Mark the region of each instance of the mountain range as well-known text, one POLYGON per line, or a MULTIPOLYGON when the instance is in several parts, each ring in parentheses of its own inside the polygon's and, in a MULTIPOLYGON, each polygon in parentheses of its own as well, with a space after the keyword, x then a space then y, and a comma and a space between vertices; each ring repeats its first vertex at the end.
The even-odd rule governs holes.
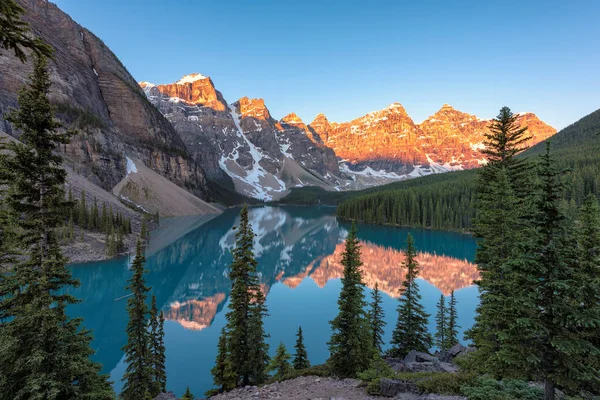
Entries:
MULTIPOLYGON (((414 122, 400 103, 394 103, 382 110, 369 113, 352 121, 342 123, 330 122, 323 113, 307 124, 293 112, 278 120, 273 118, 263 99, 250 99, 245 97, 228 104, 211 79, 198 73, 193 73, 172 84, 140 83, 148 98, 173 125, 198 162, 212 179, 221 180, 226 175, 232 179, 237 191, 258 199, 267 200, 281 198, 293 187, 316 186, 331 190, 359 189, 388 182, 455 170, 475 168, 487 162, 482 154, 484 135, 491 122, 457 110, 446 104, 438 111, 419 125, 414 122)), ((518 113, 518 124, 529 128, 532 146, 557 132, 539 119, 534 113, 518 113)))
MULTIPOLYGON (((308 125, 293 112, 278 120, 272 116, 263 99, 244 97, 229 104, 209 77, 195 73, 169 84, 138 83, 110 49, 95 35, 75 22, 55 5, 44 0, 19 0, 32 31, 55 48, 55 57, 49 64, 52 87, 50 96, 57 109, 57 116, 66 126, 77 128, 80 132, 62 151, 74 171, 104 189, 122 197, 157 189, 164 192, 155 198, 165 198, 170 186, 160 181, 164 179, 176 184, 200 199, 211 202, 225 202, 237 193, 263 201, 281 199, 294 187, 314 186, 333 191, 353 190, 435 173, 474 168, 486 162, 481 152, 485 132, 490 122, 445 105, 438 111, 420 124, 414 122, 400 103, 396 103, 348 122, 331 122, 321 113, 308 125), (141 163, 155 174, 150 185, 142 187, 122 184, 130 173, 128 165, 141 163), (130 188, 125 194, 119 191, 124 187, 130 188)), ((9 53, 0 53, 0 113, 17 106, 17 94, 31 72, 31 64, 24 65, 9 53)), ((528 127, 532 135, 531 144, 540 142, 557 132, 532 113, 520 113, 518 117, 519 125, 528 127)), ((144 203, 144 196, 137 196, 138 205, 152 211, 163 211, 157 201, 144 203)), ((18 138, 19 134, 5 121, 0 119, 0 130, 18 138)), ((138 168, 138 175, 147 169, 138 168)))

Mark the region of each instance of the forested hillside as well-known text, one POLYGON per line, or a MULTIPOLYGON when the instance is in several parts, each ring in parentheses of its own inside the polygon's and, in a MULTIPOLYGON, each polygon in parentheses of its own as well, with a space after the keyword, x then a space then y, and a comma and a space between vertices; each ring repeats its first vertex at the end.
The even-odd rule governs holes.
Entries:
MULTIPOLYGON (((338 217, 380 224, 392 224, 440 229, 469 230, 473 216, 473 179, 476 173, 471 170, 422 178, 397 183, 361 192, 349 193, 338 206, 338 217)), ((563 205, 570 212, 576 210, 576 206, 581 204, 588 192, 600 197, 600 138, 597 134, 600 130, 600 110, 597 110, 557 133, 551 140, 552 152, 555 156, 559 168, 564 170, 563 179, 565 186, 565 201, 563 205)), ((525 152, 519 157, 528 157, 533 161, 537 161, 537 156, 544 151, 545 143, 540 143, 525 152)), ((330 197, 323 195, 324 202, 342 195, 338 193, 330 197)), ((300 198, 301 191, 292 194, 300 198)))

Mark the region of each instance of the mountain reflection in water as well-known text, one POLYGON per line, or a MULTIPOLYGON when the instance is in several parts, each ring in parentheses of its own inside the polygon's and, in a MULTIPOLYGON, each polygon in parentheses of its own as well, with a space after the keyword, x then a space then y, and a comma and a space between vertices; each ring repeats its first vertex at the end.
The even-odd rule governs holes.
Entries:
MULTIPOLYGON (((192 392, 201 393, 210 387, 210 369, 214 360, 219 332, 223 325, 231 285, 228 276, 228 267, 232 260, 231 250, 235 244, 235 226, 239 223, 238 210, 231 209, 216 217, 188 217, 163 221, 159 230, 154 233, 147 251, 146 279, 167 319, 166 327, 167 367, 169 375, 169 387, 177 392, 192 382, 184 369, 197 346, 202 365, 193 360, 197 374, 192 392)), ((262 288, 267 295, 267 306, 271 313, 265 324, 273 352, 280 340, 292 349, 296 327, 302 323, 311 362, 322 362, 327 357, 325 344, 330 334, 328 322, 336 313, 336 302, 343 270, 340 261, 349 224, 335 219, 335 209, 328 207, 261 207, 250 209, 250 222, 255 233, 254 246, 262 288)), ((358 234, 362 247, 363 279, 367 287, 372 288, 377 284, 388 296, 384 300, 388 323, 386 336, 390 335, 394 324, 397 299, 406 272, 400 267, 405 255, 402 250, 408 231, 414 235, 421 267, 419 283, 427 311, 433 313, 440 294, 448 295, 454 289, 459 299, 459 317, 463 330, 470 327, 477 300, 476 290, 469 289, 478 273, 473 262, 475 241, 469 236, 454 233, 364 225, 358 225, 358 234)), ((120 378, 124 369, 122 347, 126 343, 125 327, 127 322, 125 281, 130 277, 130 260, 123 258, 109 261, 72 266, 73 275, 83 284, 71 293, 84 301, 69 308, 70 315, 84 317, 86 327, 93 330, 96 358, 115 382, 115 389, 120 390, 120 378)))

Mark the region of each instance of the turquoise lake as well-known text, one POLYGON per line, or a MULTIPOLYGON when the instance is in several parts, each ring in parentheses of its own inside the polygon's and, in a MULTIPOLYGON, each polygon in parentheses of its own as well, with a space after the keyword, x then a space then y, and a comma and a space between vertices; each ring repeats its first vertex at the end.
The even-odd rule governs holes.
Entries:
MULTIPOLYGON (((230 287, 227 271, 231 256, 239 210, 231 209, 216 217, 183 217, 162 220, 160 229, 154 232, 147 250, 146 279, 166 317, 165 330, 168 388, 180 397, 188 385, 197 398, 213 386, 210 371, 214 362, 219 334, 225 323, 230 287)), ((298 325, 302 326, 310 361, 314 364, 324 363, 328 356, 327 342, 330 336, 329 321, 335 317, 343 267, 338 263, 349 224, 336 219, 334 207, 260 207, 250 209, 250 218, 255 234, 255 252, 270 314, 265 321, 272 353, 281 341, 292 354, 298 325)), ((382 291, 387 322, 385 340, 389 341, 395 323, 399 292, 404 273, 400 265, 404 258, 402 251, 408 232, 414 236, 421 268, 419 283, 425 308, 430 314, 430 331, 434 330, 435 307, 441 293, 448 296, 454 289, 458 304, 460 335, 472 325, 478 300, 477 288, 471 282, 478 277, 473 261, 477 244, 471 236, 450 232, 408 229, 358 224, 358 235, 362 244, 363 274, 367 299, 376 282, 382 291)), ((126 281, 130 276, 130 260, 126 257, 102 262, 72 265, 72 274, 82 282, 80 287, 70 292, 83 301, 69 308, 70 315, 84 317, 84 325, 93 331, 94 338, 95 360, 102 363, 104 372, 109 374, 117 392, 122 388, 121 377, 125 369, 122 348, 126 341, 126 281)))

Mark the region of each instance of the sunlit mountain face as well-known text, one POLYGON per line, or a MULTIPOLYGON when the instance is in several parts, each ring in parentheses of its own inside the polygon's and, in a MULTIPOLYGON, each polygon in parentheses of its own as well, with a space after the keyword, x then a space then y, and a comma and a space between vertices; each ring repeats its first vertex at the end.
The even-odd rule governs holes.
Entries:
MULTIPOLYGON (((215 358, 219 332, 224 327, 231 286, 228 269, 232 259, 231 251, 235 245, 235 226, 239 225, 239 209, 231 209, 213 218, 186 218, 164 220, 147 247, 146 280, 167 320, 165 325, 169 380, 169 387, 182 392, 190 382, 196 382, 195 390, 201 394, 211 386, 210 369, 215 358)), ((261 285, 269 312, 265 325, 273 351, 281 340, 292 349, 298 325, 302 325, 311 362, 323 363, 328 355, 326 343, 330 333, 329 321, 335 317, 343 269, 340 261, 350 224, 336 220, 334 207, 260 207, 250 209, 249 218, 255 234, 254 245, 261 285)), ((405 271, 402 266, 406 236, 410 232, 415 239, 420 267, 419 284, 427 312, 435 315, 435 305, 441 294, 447 295, 454 290, 459 301, 459 321, 462 331, 471 327, 478 298, 472 282, 478 276, 473 261, 476 243, 469 235, 429 230, 417 230, 369 225, 358 225, 358 237, 362 247, 363 275, 366 296, 377 283, 384 294, 384 306, 388 328, 385 335, 390 335, 395 323, 397 306, 405 271)), ((73 275, 83 284, 70 292, 84 301, 69 308, 70 315, 84 317, 86 327, 94 332, 95 359, 104 365, 103 371, 110 374, 118 391, 124 367, 122 348, 125 343, 127 280, 131 277, 130 259, 122 258, 103 262, 72 266, 73 275)))

